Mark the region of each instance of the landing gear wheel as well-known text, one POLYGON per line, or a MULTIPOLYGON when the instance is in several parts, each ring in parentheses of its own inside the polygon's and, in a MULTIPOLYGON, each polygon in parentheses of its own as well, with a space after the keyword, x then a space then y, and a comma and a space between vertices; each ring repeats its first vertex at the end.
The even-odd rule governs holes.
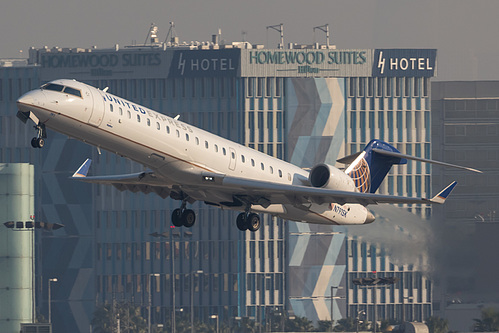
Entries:
POLYGON ((196 218, 195 212, 194 211, 190 209, 187 209, 182 213, 181 218, 183 225, 184 226, 189 228, 193 226, 195 222, 196 218))
POLYGON ((31 146, 34 148, 38 148, 38 144, 37 140, 38 141, 36 137, 32 138, 31 142, 31 146))
POLYGON ((35 137, 31 140, 31 144, 33 148, 41 148, 44 146, 45 142, 44 140, 47 136, 46 132, 45 125, 41 123, 40 123, 35 126, 34 126, 37 131, 37 136, 35 137))
POLYGON ((246 218, 246 213, 240 213, 237 217, 236 222, 237 228, 242 231, 246 231, 248 228, 247 229, 246 218))
POLYGON ((179 227, 183 226, 182 217, 182 213, 180 209, 175 209, 172 213, 171 220, 172 218, 172 223, 175 227, 179 227))
POLYGON ((34 148, 41 148, 43 147, 45 143, 43 138, 38 138, 34 137, 31 141, 31 146, 34 148))
POLYGON ((249 230, 253 232, 257 231, 260 227, 261 223, 260 218, 258 215, 259 214, 251 213, 247 216, 246 222, 248 229, 249 230))

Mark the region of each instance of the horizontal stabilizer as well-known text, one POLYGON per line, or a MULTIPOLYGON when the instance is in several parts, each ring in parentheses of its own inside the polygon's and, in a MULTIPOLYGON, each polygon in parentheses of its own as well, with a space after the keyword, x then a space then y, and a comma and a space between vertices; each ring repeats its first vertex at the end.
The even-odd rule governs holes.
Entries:
POLYGON ((457 183, 458 182, 454 181, 444 189, 432 198, 430 201, 433 203, 443 204, 447 198, 450 194, 457 184, 457 183))
POLYGON ((456 165, 448 163, 417 157, 400 153, 383 150, 381 149, 373 148, 372 151, 376 152, 376 153, 388 156, 398 157, 417 161, 434 164, 444 166, 450 167, 467 170, 470 171, 479 173, 483 173, 482 171, 468 167, 456 165))
POLYGON ((76 178, 87 177, 87 176, 92 160, 88 158, 78 169, 73 175, 72 177, 76 178))

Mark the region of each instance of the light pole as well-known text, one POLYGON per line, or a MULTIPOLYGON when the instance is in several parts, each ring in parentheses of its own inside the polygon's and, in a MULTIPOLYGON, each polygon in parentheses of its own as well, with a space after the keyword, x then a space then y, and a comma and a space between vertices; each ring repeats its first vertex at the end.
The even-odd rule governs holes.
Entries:
POLYGON ((148 305, 148 333, 152 332, 151 331, 151 316, 152 298, 152 286, 151 279, 153 276, 157 277, 161 275, 157 273, 151 273, 148 275, 149 279, 149 286, 148 305))
POLYGON ((56 282, 59 280, 56 278, 50 278, 48 281, 48 319, 50 325, 51 323, 51 282, 56 282))
POLYGON ((203 274, 203 272, 202 270, 198 270, 196 271, 192 271, 191 274, 190 278, 191 286, 191 307, 190 311, 191 321, 191 333, 194 333, 194 274, 203 274))
POLYGON ((360 320, 359 316, 362 314, 366 315, 364 314, 366 314, 364 310, 361 310, 357 312, 356 321, 356 332, 358 333, 359 331, 359 320, 360 320))
POLYGON ((216 333, 219 333, 219 316, 215 314, 216 315, 210 315, 210 318, 215 319, 216 319, 216 333))
POLYGON ((331 326, 332 332, 334 329, 334 298, 341 299, 341 297, 335 297, 334 294, 334 289, 342 289, 342 287, 340 286, 331 286, 331 326))

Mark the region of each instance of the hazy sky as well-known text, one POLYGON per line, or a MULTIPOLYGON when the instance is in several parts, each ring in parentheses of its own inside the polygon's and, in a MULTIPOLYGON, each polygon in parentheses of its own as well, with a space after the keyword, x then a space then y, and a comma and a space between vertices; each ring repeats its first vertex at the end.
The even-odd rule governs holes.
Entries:
MULTIPOLYGON (((7 0, 2 3, 0 14, 0 58, 19 57, 22 49, 25 58, 29 47, 57 46, 64 47, 90 47, 95 45, 101 48, 129 45, 134 41, 144 43, 151 22, 159 26, 159 40, 165 40, 170 21, 174 21, 181 41, 206 41, 221 28, 222 38, 228 41, 242 40, 242 31, 247 31, 246 40, 275 47, 279 41, 278 32, 272 30, 267 33, 266 26, 284 23, 284 42, 312 43, 314 39, 313 27, 329 23, 332 42, 339 48, 438 48, 438 80, 499 80, 499 38, 499 1, 495 0, 257 0, 248 1, 228 0, 142 0, 138 1, 124 0, 7 0)), ((324 41, 324 33, 316 32, 315 37, 317 41, 324 41)))

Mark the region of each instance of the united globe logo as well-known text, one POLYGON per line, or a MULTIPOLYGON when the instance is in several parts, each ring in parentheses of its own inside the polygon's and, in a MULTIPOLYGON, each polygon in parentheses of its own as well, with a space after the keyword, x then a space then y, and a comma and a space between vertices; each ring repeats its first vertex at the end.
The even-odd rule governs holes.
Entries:
POLYGON ((363 193, 368 193, 370 188, 370 171, 369 166, 366 160, 362 158, 353 169, 349 174, 349 175, 353 180, 358 190, 363 193))

